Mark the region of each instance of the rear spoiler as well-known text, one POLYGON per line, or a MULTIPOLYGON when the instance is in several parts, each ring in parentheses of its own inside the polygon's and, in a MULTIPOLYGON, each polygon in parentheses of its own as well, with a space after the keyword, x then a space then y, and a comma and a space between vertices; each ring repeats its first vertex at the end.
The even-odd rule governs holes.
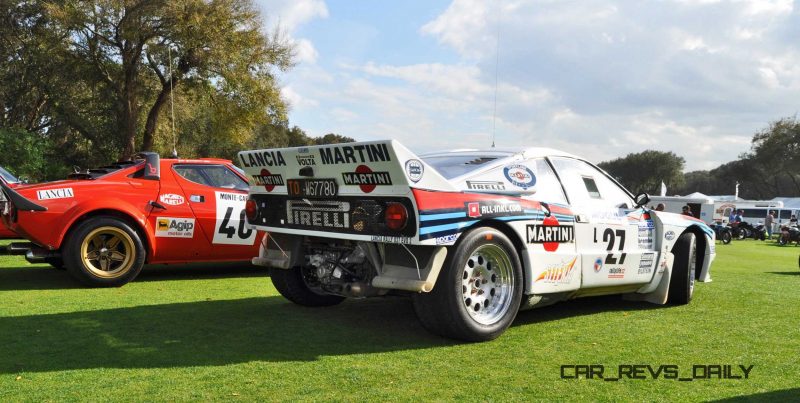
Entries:
POLYGON ((3 198, 11 202, 18 210, 27 211, 36 211, 41 212, 49 210, 46 207, 39 205, 29 200, 12 189, 4 182, 0 182, 0 187, 2 187, 2 191, 1 193, 5 195, 3 198))

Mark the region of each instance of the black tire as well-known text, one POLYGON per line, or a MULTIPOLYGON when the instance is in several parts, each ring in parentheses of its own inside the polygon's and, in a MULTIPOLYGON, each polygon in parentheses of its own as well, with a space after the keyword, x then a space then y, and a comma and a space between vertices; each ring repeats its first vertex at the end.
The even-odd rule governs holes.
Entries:
POLYGON ((45 262, 55 269, 60 270, 66 270, 64 263, 62 258, 56 257, 48 257, 50 258, 45 258, 45 262))
POLYGON ((443 336, 473 342, 485 341, 497 338, 511 325, 519 310, 523 289, 523 274, 519 258, 512 243, 503 233, 491 228, 481 227, 464 234, 457 245, 450 250, 432 291, 428 293, 417 293, 412 296, 414 308, 423 326, 431 332, 443 336))
POLYGON ((723 244, 729 244, 731 241, 732 237, 730 231, 723 231, 720 236, 720 238, 723 244))
POLYGON ((62 255, 65 266, 71 275, 83 283, 93 287, 119 287, 133 280, 141 272, 146 256, 146 251, 139 235, 128 223, 115 217, 105 216, 97 216, 82 222, 70 232, 62 248, 62 255))
POLYGON ((738 234, 737 237, 738 240, 743 240, 747 238, 747 234, 745 229, 740 229, 738 234))
POLYGON ((678 239, 673 249, 674 259, 671 277, 669 287, 668 301, 670 304, 683 305, 688 304, 691 300, 693 296, 695 276, 697 247, 696 236, 692 233, 684 233, 678 239))
POLYGON ((788 243, 787 242, 786 238, 782 235, 781 235, 778 240, 778 243, 783 246, 784 246, 788 243))
POLYGON ((289 269, 282 269, 270 268, 269 273, 273 284, 282 296, 292 302, 302 306, 315 307, 332 306, 341 303, 346 297, 328 294, 320 294, 315 292, 308 287, 303 277, 300 266, 289 269))

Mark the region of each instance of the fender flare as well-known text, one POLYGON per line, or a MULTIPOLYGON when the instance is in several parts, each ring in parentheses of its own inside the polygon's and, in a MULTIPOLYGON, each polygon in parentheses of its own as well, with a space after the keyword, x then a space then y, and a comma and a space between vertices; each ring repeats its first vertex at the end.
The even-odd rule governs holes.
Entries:
POLYGON ((102 215, 105 211, 111 215, 120 215, 130 220, 137 230, 144 236, 149 257, 153 256, 156 251, 155 234, 148 230, 147 217, 149 216, 141 210, 125 200, 115 198, 113 199, 104 199, 101 201, 91 201, 79 204, 66 211, 63 215, 64 218, 60 226, 61 230, 58 236, 58 243, 55 248, 60 249, 67 235, 77 223, 89 217, 97 215, 102 215))

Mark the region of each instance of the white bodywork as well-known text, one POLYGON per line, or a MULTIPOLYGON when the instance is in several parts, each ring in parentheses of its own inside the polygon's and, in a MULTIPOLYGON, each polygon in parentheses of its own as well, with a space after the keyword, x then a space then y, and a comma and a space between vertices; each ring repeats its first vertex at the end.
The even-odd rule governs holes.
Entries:
POLYGON ((370 284, 377 288, 430 292, 447 255, 464 232, 480 226, 492 226, 504 232, 517 245, 524 271, 524 291, 532 305, 586 295, 623 293, 655 303, 665 303, 673 258, 671 251, 679 236, 687 231, 697 234, 698 281, 710 281, 709 268, 715 256, 713 231, 700 221, 675 214, 636 208, 633 197, 603 171, 578 157, 556 150, 541 148, 515 149, 463 150, 417 156, 394 140, 239 152, 240 164, 254 183, 249 192, 261 209, 273 210, 270 216, 252 226, 273 234, 254 263, 287 269, 301 261, 297 245, 303 237, 318 237, 332 241, 350 240, 361 244, 378 271, 370 284), (411 207, 413 231, 397 235, 360 232, 354 205, 360 200, 405 199, 411 207), (288 198, 287 180, 306 178, 334 179, 339 185, 336 197, 327 198, 288 198))

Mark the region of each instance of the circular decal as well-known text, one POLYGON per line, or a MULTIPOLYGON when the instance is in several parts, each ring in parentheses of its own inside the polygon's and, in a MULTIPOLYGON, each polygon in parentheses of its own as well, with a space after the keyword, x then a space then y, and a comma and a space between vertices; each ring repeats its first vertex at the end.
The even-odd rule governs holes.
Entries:
MULTIPOLYGON (((558 221, 554 216, 549 216, 544 218, 543 222, 543 226, 552 226, 556 227, 560 225, 558 221)), ((559 246, 559 242, 543 242, 543 248, 548 252, 555 252, 559 246)))
MULTIPOLYGON (((358 185, 363 193, 369 193, 373 191, 376 187, 376 183, 370 183, 368 184, 362 183, 358 185)), ((373 172, 368 166, 364 165, 360 165, 355 169, 355 173, 360 174, 369 174, 373 172)))
POLYGON ((421 180, 424 173, 424 167, 420 160, 414 159, 410 159, 405 164, 405 169, 407 177, 413 182, 416 183, 421 180))
POLYGON ((504 174, 507 180, 514 185, 523 189, 525 189, 535 186, 536 180, 534 173, 527 166, 519 164, 504 166, 504 174))
POLYGON ((667 231, 665 234, 665 239, 670 241, 674 239, 675 237, 675 232, 671 231, 667 231))
MULTIPOLYGON (((275 184, 270 184, 268 180, 265 180, 265 184, 264 187, 267 192, 272 192, 275 187, 275 184)), ((270 171, 266 169, 262 169, 260 173, 262 178, 268 178, 272 175, 270 171)))
POLYGON ((602 268, 603 264, 603 262, 601 258, 597 258, 594 263, 594 270, 595 272, 599 272, 602 268))

